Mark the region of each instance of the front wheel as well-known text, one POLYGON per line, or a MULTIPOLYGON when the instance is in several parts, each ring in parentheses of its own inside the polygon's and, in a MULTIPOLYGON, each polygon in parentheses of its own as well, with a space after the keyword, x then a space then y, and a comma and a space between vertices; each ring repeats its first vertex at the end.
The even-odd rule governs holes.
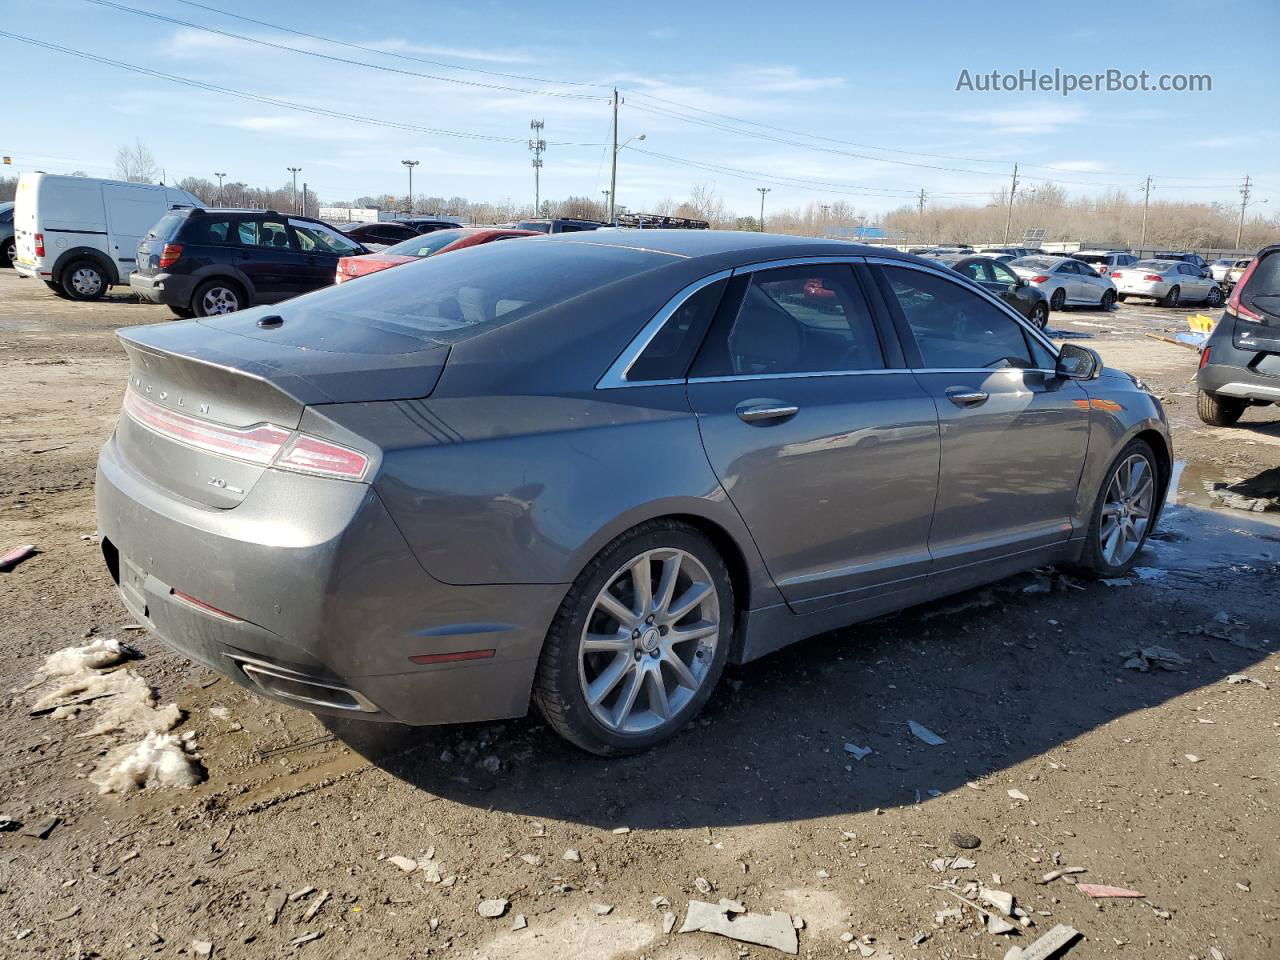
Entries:
POLYGON ((1167 307, 1178 307, 1180 300, 1180 287, 1175 285, 1168 292, 1160 301, 1161 305, 1167 307))
POLYGON ((1144 440, 1134 439, 1122 450, 1105 475, 1093 511, 1080 562, 1083 573, 1100 578, 1121 577, 1132 568, 1151 530, 1158 503, 1158 478, 1153 451, 1144 440))
POLYGON ((1202 390, 1200 390, 1197 399, 1197 412, 1200 419, 1208 425, 1222 427, 1234 426, 1242 416, 1246 406, 1245 402, 1237 398, 1224 397, 1202 390))
POLYGON ((548 633, 540 658, 533 698, 548 722, 561 736, 585 750, 605 757, 640 752, 670 738, 696 714, 712 693, 727 659, 734 621, 734 597, 728 570, 714 545, 697 529, 671 519, 645 522, 609 543, 584 569, 566 595, 548 633))
POLYGON ((1116 294, 1114 290, 1109 289, 1104 291, 1100 303, 1101 310, 1110 311, 1114 306, 1116 299, 1116 294))
POLYGON ((1048 326, 1049 308, 1045 301, 1041 301, 1036 303, 1031 312, 1030 318, 1036 327, 1042 330, 1048 326))
POLYGON ((1056 311, 1060 311, 1065 308, 1066 296, 1065 289, 1060 287, 1052 295, 1050 299, 1050 309, 1056 311))
POLYGON ((1220 287, 1214 286, 1209 291, 1206 300, 1207 307, 1215 308, 1223 302, 1224 296, 1220 287))

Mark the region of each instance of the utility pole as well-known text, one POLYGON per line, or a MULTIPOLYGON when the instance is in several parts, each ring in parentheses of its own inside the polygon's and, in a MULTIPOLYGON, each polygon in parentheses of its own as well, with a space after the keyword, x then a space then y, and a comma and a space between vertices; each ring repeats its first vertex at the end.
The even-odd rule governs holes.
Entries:
POLYGON ((1144 188, 1144 201, 1141 232, 1141 237, 1139 247, 1139 257, 1144 249, 1147 231, 1149 200, 1152 184, 1152 177, 1148 176, 1145 181, 1144 188))
POLYGON ((302 167, 288 167, 287 170, 292 173, 293 179, 292 195, 293 211, 296 215, 298 211, 297 198, 297 174, 301 171, 302 167))
POLYGON ((760 222, 760 232, 764 232, 765 223, 764 220, 764 211, 765 195, 769 192, 771 192, 771 188, 757 187, 757 191, 761 193, 760 222))
POLYGON ((1239 250, 1242 239, 1242 235, 1246 211, 1248 205, 1251 192, 1251 177, 1246 173, 1240 191, 1242 199, 1235 247, 1239 250))
POLYGON ((1008 244, 1014 201, 1018 184, 1018 165, 1015 163, 1013 168, 1007 216, 1003 242, 1008 244))
POLYGON ((918 215, 922 218, 924 213, 924 209, 927 196, 925 189, 921 188, 918 197, 918 215))
POLYGON ((612 102, 612 141, 610 191, 608 209, 608 222, 613 223, 615 216, 617 157, 619 149, 618 142, 618 117, 619 99, 617 89, 614 87, 612 102))
POLYGON ((609 207, 609 202, 612 195, 612 191, 607 189, 602 191, 604 198, 604 204, 606 211, 609 207))
POLYGON ((400 162, 408 168, 408 212, 411 217, 414 212, 414 198, 412 186, 413 170, 420 162, 416 160, 403 160, 400 162))
POLYGON ((302 191, 301 213, 304 217, 308 215, 308 187, 306 182, 304 180, 302 191))
POLYGON ((546 141, 541 137, 544 126, 544 120, 532 120, 529 127, 533 132, 533 136, 528 142, 528 147, 533 153, 532 165, 535 175, 535 201, 533 213, 534 218, 539 217, 540 197, 540 171, 543 165, 542 154, 546 148, 546 141))
POLYGON ((218 207, 224 207, 223 196, 223 179, 227 174, 224 172, 215 172, 214 174, 218 179, 218 207))

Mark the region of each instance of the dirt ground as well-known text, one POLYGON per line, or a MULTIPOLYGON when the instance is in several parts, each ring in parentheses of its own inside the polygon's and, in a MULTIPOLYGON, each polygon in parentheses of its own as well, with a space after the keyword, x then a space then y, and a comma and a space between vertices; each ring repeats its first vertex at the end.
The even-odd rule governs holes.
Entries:
POLYGON ((207 942, 215 957, 651 958, 657 960, 783 956, 705 933, 663 934, 664 911, 683 917, 689 899, 738 899, 753 912, 785 911, 803 919, 801 957, 999 958, 1062 922, 1085 935, 1068 957, 1259 960, 1280 956, 1280 657, 1276 654, 1280 528, 1267 515, 1215 507, 1205 484, 1256 477, 1280 465, 1280 414, 1252 409, 1236 429, 1207 429, 1194 417, 1194 352, 1143 337, 1183 329, 1188 311, 1128 303, 1115 310, 1054 313, 1051 326, 1143 378, 1165 399, 1182 465, 1177 499, 1130 582, 1112 586, 1034 574, 800 644, 729 673, 701 719, 668 746, 634 758, 604 762, 565 747, 539 719, 414 731, 328 721, 260 700, 133 631, 94 543, 93 462, 118 413, 127 369, 113 329, 170 317, 121 293, 97 304, 71 303, 0 269, 0 549, 33 542, 42 552, 0 578, 0 682, 5 690, 0 735, 0 814, 29 826, 60 817, 47 838, 0 832, 0 957, 200 957, 207 942), (91 636, 124 638, 147 654, 132 667, 187 714, 177 733, 193 731, 208 779, 197 787, 101 797, 86 777, 119 737, 79 737, 87 721, 33 716, 27 685, 47 654, 91 636), (1035 925, 997 937, 939 884, 953 876, 1012 892, 1035 925), (1125 651, 1156 644, 1172 648, 1191 662, 1181 671, 1125 669, 1125 651), (1134 888, 1142 898, 1093 901, 1066 879, 1036 883, 1053 868, 1084 867, 1069 879, 1134 888), (388 862, 391 856, 433 861, 444 882, 388 862), (511 901, 498 920, 476 914, 486 897, 511 901), (910 719, 946 738, 934 747, 911 736, 910 719), (946 865, 937 873, 930 861, 962 854, 976 866, 946 865), (271 923, 268 900, 310 888, 285 903, 271 923), (954 833, 980 837, 977 849, 957 849, 954 833), (860 762, 842 749, 849 742, 874 750, 860 762), (966 916, 935 921, 936 912, 958 906, 966 916), (1228 683, 1238 673, 1262 683, 1228 683))

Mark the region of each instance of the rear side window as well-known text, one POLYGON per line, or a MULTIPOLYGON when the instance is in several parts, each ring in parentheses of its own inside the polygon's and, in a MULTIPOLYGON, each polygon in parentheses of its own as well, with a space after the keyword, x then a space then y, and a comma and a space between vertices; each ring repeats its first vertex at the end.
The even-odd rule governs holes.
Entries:
POLYGON ((709 284, 688 297, 676 309, 632 365, 625 378, 630 382, 682 379, 717 309, 728 281, 724 279, 709 284))
POLYGON ((446 345, 460 342, 672 261, 669 256, 655 252, 588 244, 560 244, 530 241, 522 244, 492 244, 479 246, 465 256, 430 257, 393 270, 377 271, 356 283, 336 285, 291 302, 303 316, 348 324, 353 322, 396 331, 406 331, 446 345))
POLYGON ((736 316, 726 330, 720 323, 710 335, 693 372, 696 377, 818 373, 884 369, 885 363, 871 315, 852 269, 846 263, 781 268, 754 273, 736 316))
POLYGON ((236 235, 241 244, 287 250, 292 248, 286 226, 282 221, 249 219, 240 222, 237 227, 236 235))
POLYGON ((215 244, 236 243, 236 232, 233 228, 231 219, 196 218, 188 220, 187 224, 182 233, 182 240, 191 243, 211 243, 215 244))
POLYGON ((181 226, 189 220, 186 216, 174 213, 170 213, 163 216, 146 234, 146 239, 167 241, 172 239, 181 226))
POLYGON ((1256 265, 1247 283, 1241 293, 1240 302, 1246 307, 1274 318, 1280 316, 1280 253, 1273 253, 1262 258, 1256 265))
POLYGON ((955 283, 922 271, 885 266, 884 273, 921 354, 924 369, 996 369, 1013 366, 1026 368, 1035 366, 1027 339, 1019 325, 1009 316, 975 292, 955 283))

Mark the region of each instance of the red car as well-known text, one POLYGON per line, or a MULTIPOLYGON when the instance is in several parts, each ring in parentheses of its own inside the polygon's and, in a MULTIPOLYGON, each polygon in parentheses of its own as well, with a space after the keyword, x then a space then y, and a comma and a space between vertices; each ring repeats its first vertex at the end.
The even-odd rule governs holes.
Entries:
POLYGON ((536 231, 506 228, 459 228, 440 230, 410 239, 390 247, 379 253, 345 257, 338 261, 335 284, 422 258, 468 247, 511 238, 542 235, 536 231))

